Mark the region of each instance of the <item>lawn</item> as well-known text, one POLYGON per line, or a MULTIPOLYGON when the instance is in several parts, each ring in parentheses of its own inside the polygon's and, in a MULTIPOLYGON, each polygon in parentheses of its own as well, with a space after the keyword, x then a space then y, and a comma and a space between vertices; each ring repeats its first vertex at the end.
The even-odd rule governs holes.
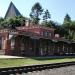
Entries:
POLYGON ((42 57, 30 57, 32 58, 24 57, 26 58, 14 59, 0 59, 0 68, 7 67, 14 67, 18 66, 16 67, 28 65, 41 64, 48 64, 46 63, 50 64, 48 63, 53 63, 66 62, 75 61, 75 58, 70 57, 72 58, 56 58, 42 57))

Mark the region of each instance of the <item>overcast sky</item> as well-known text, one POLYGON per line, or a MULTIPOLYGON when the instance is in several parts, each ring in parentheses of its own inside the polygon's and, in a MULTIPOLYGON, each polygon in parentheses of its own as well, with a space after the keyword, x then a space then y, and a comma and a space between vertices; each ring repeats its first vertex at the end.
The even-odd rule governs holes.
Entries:
POLYGON ((0 16, 3 17, 4 17, 8 7, 11 1, 12 1, 17 8, 20 12, 21 14, 27 17, 29 17, 29 14, 33 5, 36 3, 34 2, 39 2, 42 6, 43 9, 48 9, 51 15, 51 19, 60 23, 62 23, 65 15, 67 14, 65 13, 68 13, 72 19, 73 20, 75 20, 75 0, 0 0, 0 16))

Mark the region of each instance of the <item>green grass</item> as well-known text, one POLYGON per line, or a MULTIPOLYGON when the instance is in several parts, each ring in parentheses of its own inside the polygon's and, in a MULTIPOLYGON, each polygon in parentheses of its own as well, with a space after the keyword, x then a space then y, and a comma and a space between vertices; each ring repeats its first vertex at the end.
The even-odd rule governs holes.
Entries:
POLYGON ((75 61, 75 58, 56 58, 42 57, 34 57, 30 58, 26 57, 25 58, 19 59, 0 59, 0 68, 9 67, 14 67, 18 66, 16 67, 21 66, 29 65, 40 64, 48 64, 46 63, 50 64, 48 63, 53 63, 66 62, 75 61))

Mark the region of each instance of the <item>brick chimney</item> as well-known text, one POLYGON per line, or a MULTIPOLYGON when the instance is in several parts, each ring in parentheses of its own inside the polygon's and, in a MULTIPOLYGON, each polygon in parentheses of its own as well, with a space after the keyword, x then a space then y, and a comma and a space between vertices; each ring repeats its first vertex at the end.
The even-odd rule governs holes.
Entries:
POLYGON ((30 26, 30 20, 26 20, 25 26, 30 26))

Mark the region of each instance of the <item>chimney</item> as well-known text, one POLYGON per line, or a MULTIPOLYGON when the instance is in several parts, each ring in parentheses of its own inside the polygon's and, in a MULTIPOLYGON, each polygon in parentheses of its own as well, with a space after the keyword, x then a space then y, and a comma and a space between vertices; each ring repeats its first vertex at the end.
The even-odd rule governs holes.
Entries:
POLYGON ((59 34, 55 34, 55 37, 58 38, 60 37, 59 34))
POLYGON ((26 20, 26 22, 25 26, 30 26, 30 20, 26 20))

